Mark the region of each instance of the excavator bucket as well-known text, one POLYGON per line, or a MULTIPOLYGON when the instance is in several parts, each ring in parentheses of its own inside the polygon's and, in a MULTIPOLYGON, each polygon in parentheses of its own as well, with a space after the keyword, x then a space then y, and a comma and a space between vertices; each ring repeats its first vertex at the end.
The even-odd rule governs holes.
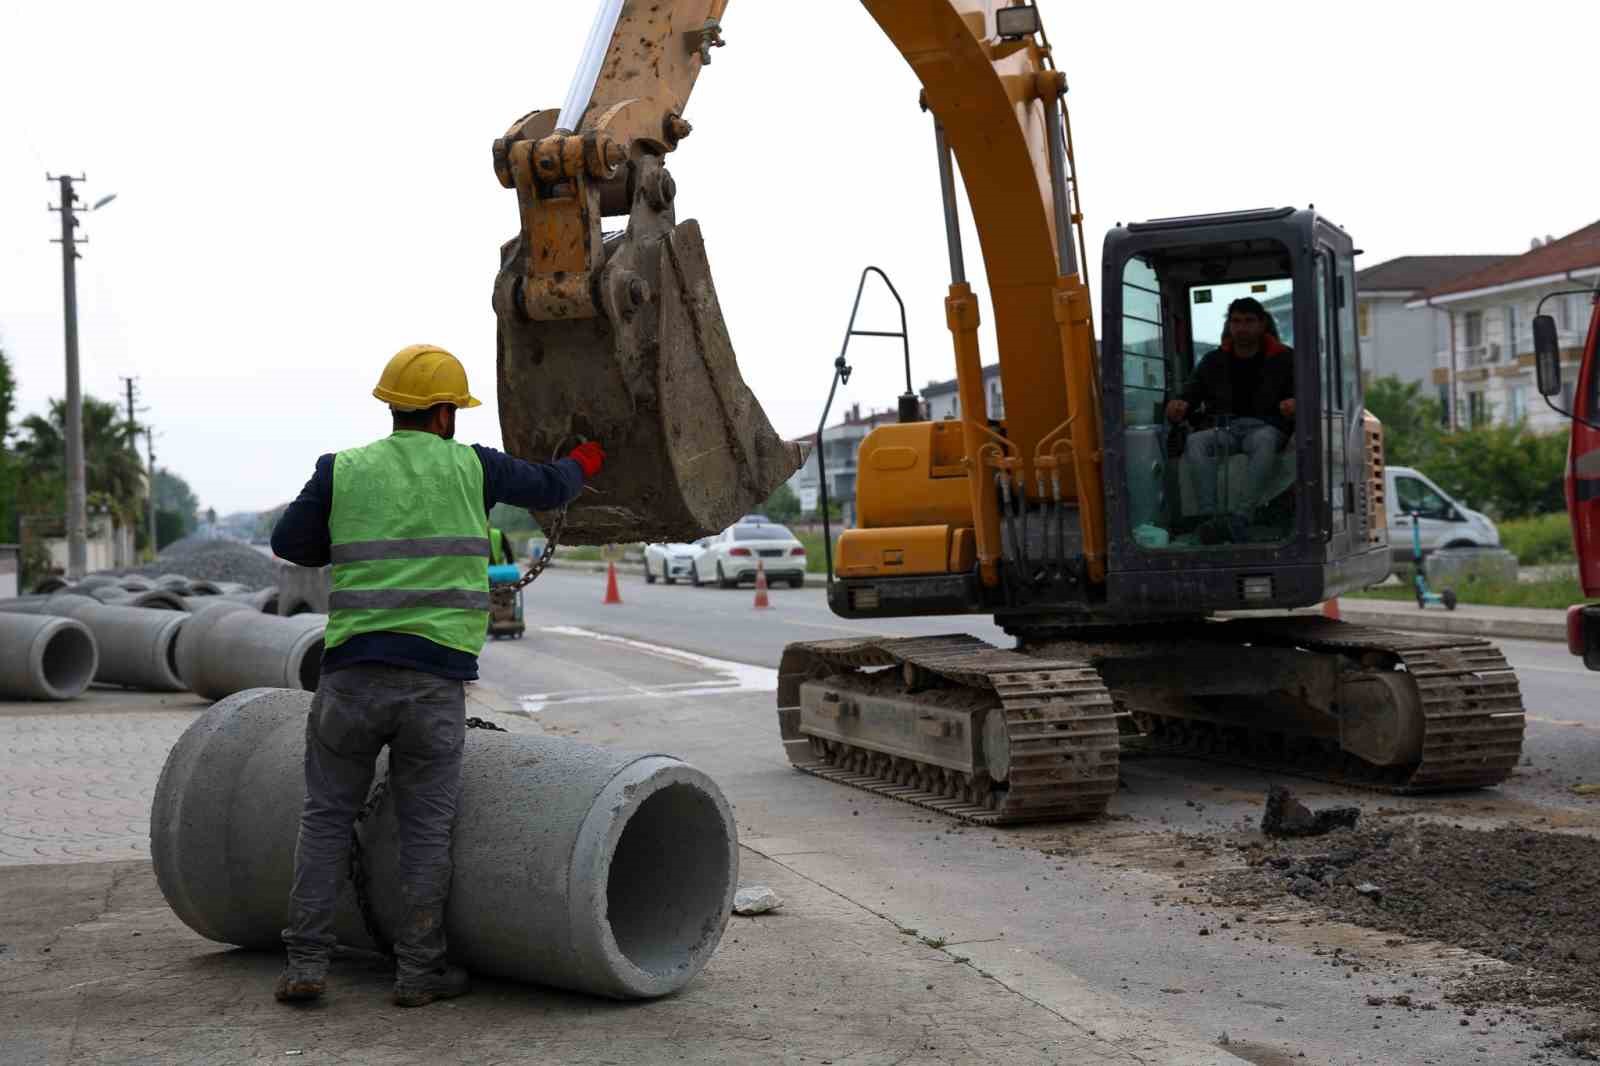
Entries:
MULTIPOLYGON (((499 407, 504 444, 509 453, 534 461, 548 461, 584 439, 598 440, 608 452, 605 468, 569 508, 561 541, 572 544, 691 540, 718 531, 767 499, 804 461, 806 448, 781 439, 741 376, 713 284, 698 222, 675 224, 659 193, 653 206, 640 194, 624 235, 608 235, 595 289, 599 314, 562 318, 559 306, 530 317, 523 301, 505 298, 524 277, 525 254, 520 237, 505 245, 497 294, 499 407)), ((538 515, 547 529, 552 515, 538 515)))

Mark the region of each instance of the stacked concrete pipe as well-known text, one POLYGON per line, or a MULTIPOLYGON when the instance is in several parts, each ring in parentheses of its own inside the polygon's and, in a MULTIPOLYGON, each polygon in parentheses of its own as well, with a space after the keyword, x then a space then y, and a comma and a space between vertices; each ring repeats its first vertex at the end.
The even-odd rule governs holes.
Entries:
POLYGON ((121 578, 119 583, 120 587, 130 592, 138 592, 149 591, 155 587, 154 583, 142 575, 126 575, 121 578))
POLYGON ((180 611, 189 610, 183 598, 167 589, 155 588, 132 592, 121 586, 100 586, 84 594, 103 603, 122 606, 147 608, 159 610, 180 611))
POLYGON ((154 691, 183 691, 186 687, 176 669, 175 639, 189 616, 187 612, 105 604, 88 597, 59 593, 33 608, 36 613, 74 618, 84 624, 93 634, 99 650, 99 666, 95 681, 154 691))
POLYGON ((64 578, 57 575, 49 575, 37 582, 32 591, 36 594, 48 595, 66 589, 70 583, 64 578))
POLYGON ((0 696, 28 699, 65 700, 79 696, 94 679, 98 664, 98 650, 93 635, 83 623, 70 618, 19 613, 2 613, 0 617, 0 677, 0 696))
POLYGON ((195 693, 216 700, 247 689, 263 687, 315 690, 319 679, 326 615, 305 614, 290 618, 266 615, 248 603, 216 597, 190 601, 195 608, 176 641, 175 659, 179 675, 195 693))
MULTIPOLYGON (((676 992, 692 980, 715 950, 726 924, 737 882, 737 831, 727 802, 709 777, 671 756, 627 754, 555 738, 468 729, 446 925, 451 957, 474 972, 624 999, 649 998, 676 992)), ((193 723, 170 752, 156 789, 151 820, 151 850, 160 889, 180 920, 211 940, 258 949, 279 951, 302 801, 305 722, 312 698, 309 693, 257 689, 221 700, 193 723)), ((389 799, 359 828, 379 930, 395 930, 401 909, 394 803, 389 799)), ((340 942, 363 948, 372 944, 346 881, 333 926, 340 942)))

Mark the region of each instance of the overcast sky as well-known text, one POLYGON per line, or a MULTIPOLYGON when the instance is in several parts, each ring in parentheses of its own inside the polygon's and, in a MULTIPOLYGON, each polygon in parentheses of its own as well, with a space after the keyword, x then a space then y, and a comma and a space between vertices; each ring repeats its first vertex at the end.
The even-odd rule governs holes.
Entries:
MULTIPOLYGON (((84 390, 101 398, 120 397, 119 375, 137 375, 159 457, 220 512, 271 507, 296 493, 319 455, 387 433, 387 411, 369 393, 387 356, 410 342, 440 343, 463 357, 484 407, 461 416, 459 438, 499 445, 490 296, 500 243, 516 231, 515 197, 494 180, 490 143, 526 110, 560 106, 592 15, 590 3, 78 3, 9 2, 0 11, 0 335, 20 380, 20 416, 63 394, 60 261, 46 171, 87 172, 86 199, 117 192, 118 201, 88 218, 79 279, 84 390)), ((1355 235, 1365 267, 1402 254, 1518 252, 1600 218, 1600 139, 1595 138, 1593 56, 1600 6, 1589 2, 1250 4, 1040 2, 1072 91, 1069 97, 1092 256, 1114 222, 1174 214, 1312 202, 1355 235)), ((669 160, 679 188, 679 218, 699 218, 743 372, 782 434, 814 429, 861 266, 883 266, 908 300, 916 385, 954 375, 942 307, 948 277, 929 119, 918 110, 916 80, 856 0, 732 0, 721 48, 687 109, 696 131, 669 160)), ((888 407, 897 391, 894 345, 861 341, 844 401, 888 407)), ((969 271, 976 275, 977 240, 968 232, 969 271)))

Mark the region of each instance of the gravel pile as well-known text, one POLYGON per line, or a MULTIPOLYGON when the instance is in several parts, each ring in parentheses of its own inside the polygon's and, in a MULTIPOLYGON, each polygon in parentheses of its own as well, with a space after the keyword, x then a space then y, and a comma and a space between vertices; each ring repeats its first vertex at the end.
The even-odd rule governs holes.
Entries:
MULTIPOLYGON (((1480 973, 1452 990, 1447 998, 1460 1005, 1558 1006, 1577 1015, 1600 1011, 1600 839, 1514 828, 1474 831, 1436 823, 1375 825, 1298 840, 1253 840, 1241 845, 1249 868, 1220 874, 1210 887, 1219 903, 1245 906, 1278 894, 1294 895, 1317 905, 1333 917, 1370 928, 1446 943, 1507 962, 1508 967, 1480 973)), ((1600 1028, 1564 1032, 1564 1050, 1587 1058, 1600 1048, 1600 1028)))
POLYGON ((154 563, 141 567, 110 572, 118 575, 139 574, 153 577, 164 574, 180 574, 192 580, 231 581, 245 585, 254 591, 277 583, 277 567, 270 556, 243 542, 221 538, 186 537, 167 546, 158 556, 154 563))

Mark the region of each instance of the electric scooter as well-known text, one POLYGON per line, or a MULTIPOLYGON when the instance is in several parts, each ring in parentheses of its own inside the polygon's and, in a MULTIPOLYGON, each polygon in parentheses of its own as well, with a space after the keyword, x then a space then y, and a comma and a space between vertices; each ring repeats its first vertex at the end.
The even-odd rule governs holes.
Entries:
POLYGON ((1445 588, 1438 592, 1434 592, 1429 589, 1424 567, 1420 531, 1420 513, 1411 512, 1411 522, 1413 538, 1414 580, 1415 595, 1419 609, 1424 609, 1430 604, 1442 604, 1448 610, 1453 611, 1457 605, 1457 596, 1453 589, 1445 588))

